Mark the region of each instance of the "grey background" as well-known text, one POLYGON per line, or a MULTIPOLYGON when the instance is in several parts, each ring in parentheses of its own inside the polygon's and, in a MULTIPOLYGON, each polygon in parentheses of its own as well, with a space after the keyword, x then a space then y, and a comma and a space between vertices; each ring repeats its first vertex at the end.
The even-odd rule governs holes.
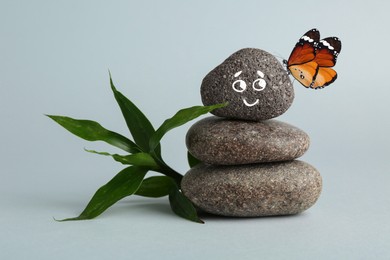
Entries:
MULTIPOLYGON (((389 131, 389 58, 388 45, 390 38, 388 30, 390 5, 388 1, 109 1, 10 1, 0 0, 0 106, 1 125, 0 136, 1 179, 0 186, 0 259, 7 259, 197 259, 333 259, 390 259, 389 131), (157 126, 181 108, 201 104, 199 90, 202 78, 233 52, 245 47, 260 48, 286 59, 299 37, 313 27, 319 28, 322 37, 337 36, 341 38, 343 46, 336 68, 340 76, 335 83, 323 90, 317 91, 306 89, 295 81, 296 98, 292 106, 280 119, 303 129, 311 136, 312 144, 303 160, 315 166, 322 173, 324 184, 323 192, 317 204, 303 214, 289 217, 239 219, 207 217, 205 225, 199 225, 177 218, 171 212, 166 198, 159 199, 129 198, 119 203, 98 218, 91 221, 59 223, 52 219, 70 217, 79 214, 97 188, 106 182, 123 167, 108 158, 83 152, 84 148, 119 152, 100 143, 89 143, 72 136, 43 115, 56 114, 95 120, 110 129, 127 134, 126 127, 110 91, 108 81, 108 68, 112 73, 118 89, 134 101, 157 126)), ((170 132, 163 141, 163 154, 170 165, 184 174, 187 169, 184 139, 189 124, 170 132)))

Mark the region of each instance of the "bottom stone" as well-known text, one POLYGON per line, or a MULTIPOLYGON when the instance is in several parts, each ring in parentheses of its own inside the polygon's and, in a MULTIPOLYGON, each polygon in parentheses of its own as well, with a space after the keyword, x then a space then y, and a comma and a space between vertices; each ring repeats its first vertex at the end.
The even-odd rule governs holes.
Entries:
POLYGON ((230 166, 222 166, 201 164, 189 170, 182 180, 181 187, 183 192, 196 206, 205 211, 214 214, 226 216, 249 217, 297 214, 311 207, 318 200, 322 187, 322 179, 318 171, 310 165, 301 161, 296 160, 286 162, 230 166))

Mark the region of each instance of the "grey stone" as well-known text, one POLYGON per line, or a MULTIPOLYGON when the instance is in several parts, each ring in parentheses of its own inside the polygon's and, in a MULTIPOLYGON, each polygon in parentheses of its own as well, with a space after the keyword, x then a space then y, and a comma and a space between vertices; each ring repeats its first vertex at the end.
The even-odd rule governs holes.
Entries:
POLYGON ((201 89, 202 104, 207 105, 228 102, 228 106, 212 111, 213 114, 219 116, 239 119, 260 121, 276 117, 284 113, 289 108, 293 101, 294 97, 294 88, 286 71, 278 60, 274 56, 263 50, 251 48, 245 48, 236 52, 229 57, 221 64, 208 73, 202 82, 201 89))
POLYGON ((193 156, 206 163, 222 165, 231 165, 292 160, 301 156, 306 152, 309 147, 310 141, 309 136, 303 131, 293 126, 275 119, 257 122, 227 119, 213 116, 201 120, 196 123, 188 130, 186 138, 186 144, 189 151, 193 156))
POLYGON ((200 209, 210 213, 225 216, 248 217, 297 214, 311 207, 316 202, 320 195, 322 187, 322 179, 318 171, 310 165, 304 162, 295 160, 287 162, 235 166, 220 166, 201 164, 191 169, 184 177, 182 181, 181 186, 183 193, 200 209))

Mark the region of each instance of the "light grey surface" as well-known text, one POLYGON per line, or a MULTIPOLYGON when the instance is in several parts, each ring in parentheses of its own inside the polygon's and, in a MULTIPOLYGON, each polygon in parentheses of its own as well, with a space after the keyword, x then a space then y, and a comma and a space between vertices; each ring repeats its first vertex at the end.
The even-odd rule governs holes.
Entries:
MULTIPOLYGON (((390 181, 389 164, 390 144, 388 67, 389 55, 386 44, 390 41, 388 30, 390 3, 383 1, 300 1, 296 2, 258 1, 133 1, 4 1, 0 2, 0 88, 1 143, 0 224, 0 259, 7 259, 184 259, 390 259, 390 181), (300 127, 311 136, 312 145, 303 159, 321 171, 324 189, 318 203, 304 214, 294 217, 239 219, 207 217, 205 225, 194 224, 175 217, 170 211, 166 198, 159 200, 132 198, 120 203, 96 220, 80 222, 57 223, 52 219, 75 216, 80 212, 97 188, 108 180, 123 167, 108 159, 84 152, 83 147, 100 150, 116 151, 101 144, 84 142, 66 132, 42 114, 59 114, 96 120, 108 128, 126 134, 126 128, 108 86, 108 68, 112 73, 117 87, 143 110, 157 127, 180 108, 200 104, 200 83, 204 75, 234 52, 245 47, 260 48, 287 59, 299 36, 316 26, 324 37, 339 36, 344 44, 336 66, 340 76, 334 84, 318 91, 306 89, 295 82, 295 99, 291 108, 279 119, 300 127)), ((167 135, 163 143, 165 158, 174 168, 183 173, 187 170, 184 139, 189 124, 167 135)))

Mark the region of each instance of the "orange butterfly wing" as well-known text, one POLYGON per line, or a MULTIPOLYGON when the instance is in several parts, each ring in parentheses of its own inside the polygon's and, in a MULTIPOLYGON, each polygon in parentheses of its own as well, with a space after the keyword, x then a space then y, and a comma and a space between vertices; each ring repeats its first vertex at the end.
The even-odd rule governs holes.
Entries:
POLYGON ((316 46, 319 40, 320 35, 318 30, 316 29, 312 29, 303 35, 297 43, 292 51, 288 60, 286 63, 288 68, 293 65, 296 65, 305 63, 311 61, 315 58, 315 52, 316 46))
POLYGON ((336 63, 339 52, 340 54, 341 48, 341 41, 336 37, 327 37, 329 38, 322 39, 318 44, 316 52, 315 60, 319 65, 321 67, 333 67, 336 63))
POLYGON ((337 74, 335 70, 331 68, 319 67, 317 74, 314 80, 310 85, 309 87, 314 89, 318 89, 323 88, 334 82, 337 78, 337 74))
POLYGON ((307 62, 312 61, 315 57, 315 48, 312 44, 306 43, 301 44, 303 45, 299 45, 295 47, 291 54, 287 64, 289 66, 306 63, 307 62))
POLYGON ((298 41, 290 55, 289 59, 285 63, 289 71, 295 79, 299 81, 302 85, 306 87, 310 87, 317 73, 319 67, 317 63, 313 61, 315 58, 316 46, 319 40, 320 36, 318 29, 312 29, 304 34, 298 41))
POLYGON ((332 67, 334 66, 336 61, 335 60, 333 55, 326 50, 322 49, 318 49, 320 50, 317 50, 315 59, 314 60, 322 67, 332 67))
POLYGON ((312 83, 315 79, 316 78, 314 78, 318 71, 319 67, 317 63, 313 61, 298 65, 291 65, 289 68, 290 73, 304 86, 308 88, 309 87, 311 87, 312 83))
POLYGON ((316 55, 314 60, 319 66, 318 72, 314 79, 314 80, 310 86, 310 88, 317 89, 325 87, 334 82, 337 78, 337 74, 335 70, 330 68, 336 64, 337 58, 341 50, 341 41, 336 37, 329 37, 320 41, 317 48, 316 55))

